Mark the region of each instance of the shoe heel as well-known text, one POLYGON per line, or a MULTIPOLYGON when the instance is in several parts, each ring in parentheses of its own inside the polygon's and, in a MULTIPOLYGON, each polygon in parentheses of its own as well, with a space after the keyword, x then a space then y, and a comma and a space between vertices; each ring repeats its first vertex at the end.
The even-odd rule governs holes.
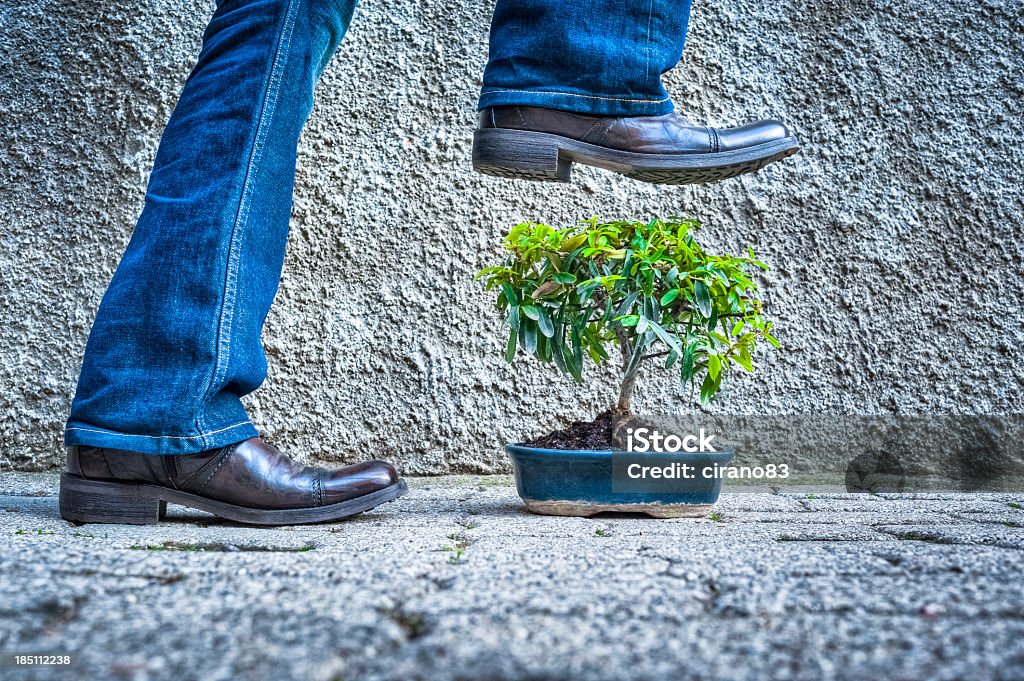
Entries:
POLYGON ((157 523, 165 512, 166 503, 147 493, 138 485, 127 483, 116 483, 92 481, 65 473, 61 477, 59 505, 61 516, 67 520, 80 523, 111 523, 141 525, 157 523))
POLYGON ((479 130, 474 133, 473 156, 473 166, 476 171, 485 174, 505 178, 547 181, 569 182, 572 162, 559 157, 559 149, 556 141, 540 133, 508 129, 492 128, 479 130))

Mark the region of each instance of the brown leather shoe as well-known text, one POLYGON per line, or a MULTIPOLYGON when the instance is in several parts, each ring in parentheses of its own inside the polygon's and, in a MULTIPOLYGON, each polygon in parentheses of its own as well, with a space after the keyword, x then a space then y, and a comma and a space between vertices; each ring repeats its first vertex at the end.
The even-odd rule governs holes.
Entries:
POLYGON ((61 475, 60 510, 62 517, 74 522, 145 524, 155 523, 164 516, 167 502, 199 509, 233 521, 261 525, 285 525, 331 521, 354 515, 403 495, 408 489, 392 466, 382 461, 370 461, 335 470, 299 465, 257 437, 234 445, 190 455, 150 455, 104 448, 78 446, 68 447, 66 472, 61 475))
POLYGON ((791 156, 799 151, 798 141, 788 127, 778 121, 764 120, 733 128, 715 128, 690 123, 675 112, 659 116, 622 117, 585 115, 536 107, 506 106, 486 108, 480 112, 479 126, 474 135, 473 162, 475 171, 500 177, 568 182, 573 162, 604 168, 641 181, 659 184, 706 183, 758 170, 769 163, 791 156))

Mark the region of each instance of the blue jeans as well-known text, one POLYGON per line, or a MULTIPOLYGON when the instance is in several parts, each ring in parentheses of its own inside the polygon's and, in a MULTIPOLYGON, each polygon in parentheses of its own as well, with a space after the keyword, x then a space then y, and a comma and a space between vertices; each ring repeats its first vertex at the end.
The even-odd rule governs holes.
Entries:
MULTIPOLYGON (((258 435, 239 399, 261 385, 268 368, 259 336, 280 279, 289 224, 298 137, 312 107, 314 86, 351 22, 355 0, 221 0, 204 35, 202 50, 161 140, 142 212, 128 246, 100 306, 88 342, 65 436, 65 444, 100 446, 152 454, 185 454, 228 445, 258 435)), ((673 107, 659 79, 682 55, 690 0, 497 0, 480 106, 528 105, 596 114, 637 115, 667 113, 673 107)))

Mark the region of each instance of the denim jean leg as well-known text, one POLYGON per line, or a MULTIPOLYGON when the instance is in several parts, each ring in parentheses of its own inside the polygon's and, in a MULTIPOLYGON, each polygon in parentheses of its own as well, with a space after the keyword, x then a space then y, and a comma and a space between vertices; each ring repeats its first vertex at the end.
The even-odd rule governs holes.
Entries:
POLYGON ((690 11, 689 0, 497 0, 491 25, 489 59, 485 70, 479 108, 508 105, 534 106, 599 115, 658 115, 673 111, 673 105, 661 82, 661 75, 679 63, 684 46, 690 11))
POLYGON ((237 442, 257 435, 239 399, 261 385, 268 369, 259 336, 280 279, 289 224, 298 137, 311 109, 315 84, 349 25, 355 0, 221 0, 203 38, 202 50, 163 135, 148 186, 145 205, 125 253, 102 300, 86 348, 77 389, 65 435, 65 444, 101 446, 153 454, 188 454, 237 442))

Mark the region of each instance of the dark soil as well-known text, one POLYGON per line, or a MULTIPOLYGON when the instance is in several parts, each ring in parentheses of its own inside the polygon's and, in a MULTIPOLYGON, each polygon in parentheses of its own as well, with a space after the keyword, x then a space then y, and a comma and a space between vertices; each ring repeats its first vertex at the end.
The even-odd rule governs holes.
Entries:
POLYGON ((592 450, 625 449, 624 437, 625 426, 636 427, 641 421, 632 415, 615 414, 610 411, 604 411, 593 420, 588 422, 577 421, 564 428, 523 443, 527 446, 548 449, 579 450, 592 450), (621 437, 616 437, 617 432, 621 437))

